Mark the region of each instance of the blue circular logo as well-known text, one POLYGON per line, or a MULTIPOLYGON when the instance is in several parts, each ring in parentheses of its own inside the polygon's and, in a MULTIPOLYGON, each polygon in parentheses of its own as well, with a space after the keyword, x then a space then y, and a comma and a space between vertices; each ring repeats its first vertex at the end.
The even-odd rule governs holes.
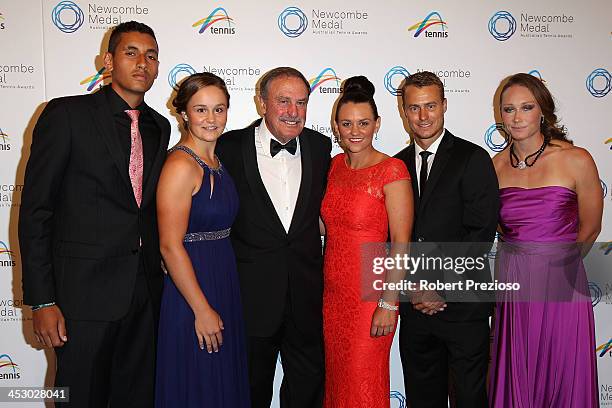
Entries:
POLYGON ((74 2, 65 0, 58 3, 53 9, 51 15, 53 24, 61 31, 65 33, 72 33, 78 30, 82 25, 84 21, 84 14, 80 7, 76 4, 74 2))
POLYGON ((503 128, 503 124, 497 123, 490 126, 486 131, 484 137, 484 141, 487 146, 491 151, 496 152, 500 152, 505 149, 508 144, 507 138, 504 138, 502 142, 496 142, 493 140, 494 136, 498 131, 505 133, 503 128))
POLYGON ((602 180, 600 179, 602 191, 603 198, 605 198, 607 195, 608 189, 606 183, 602 180))
POLYGON ((595 307, 601 301, 602 297, 602 291, 600 287, 595 283, 593 282, 589 282, 588 284, 591 298, 592 300, 592 306, 595 307))
POLYGON ((280 30, 288 37, 293 38, 297 37, 304 33, 308 25, 308 21, 307 17, 302 10, 296 7, 288 7, 282 11, 278 18, 278 25, 280 30), (291 21, 290 27, 287 23, 287 19, 295 21, 291 21), (296 19, 297 17, 297 25, 294 24, 296 19))
POLYGON ((604 97, 609 93, 612 88, 612 78, 611 74, 607 70, 602 68, 598 68, 593 71, 586 79, 586 86, 588 91, 595 97, 604 97), (600 85, 596 86, 595 81, 603 82, 603 86, 600 85))
POLYGON ((398 401, 398 405, 394 406, 394 408, 406 408, 406 400, 403 394, 398 391, 391 391, 390 393, 390 397, 391 401, 398 401))
POLYGON ((196 71, 190 64, 183 63, 178 64, 170 70, 168 76, 168 80, 169 84, 173 89, 178 90, 178 83, 180 79, 176 78, 181 74, 187 74, 182 76, 188 76, 196 73, 196 71))
POLYGON ((385 87, 392 95, 397 96, 401 94, 401 92, 398 88, 401 83, 404 79, 410 75, 410 72, 405 68, 401 66, 395 66, 390 69, 385 75, 384 79, 384 83, 385 87), (401 76, 400 82, 396 85, 394 85, 395 79, 396 76, 401 76))
POLYGON ((491 18, 488 25, 490 34, 498 41, 506 41, 515 33, 517 24, 515 18, 509 12, 505 11, 497 11, 491 18), (498 24, 501 19, 508 27, 505 31, 498 31, 498 24))
POLYGON ((535 69, 530 71, 527 73, 539 79, 543 82, 545 82, 542 77, 541 73, 537 70, 535 69))

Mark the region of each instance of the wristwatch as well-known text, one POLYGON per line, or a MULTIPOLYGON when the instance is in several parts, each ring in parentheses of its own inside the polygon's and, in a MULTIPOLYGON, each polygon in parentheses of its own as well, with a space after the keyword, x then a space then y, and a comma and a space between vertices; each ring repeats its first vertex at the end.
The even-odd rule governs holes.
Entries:
POLYGON ((378 303, 378 307, 391 311, 397 311, 399 308, 399 306, 390 304, 382 299, 379 299, 378 303))

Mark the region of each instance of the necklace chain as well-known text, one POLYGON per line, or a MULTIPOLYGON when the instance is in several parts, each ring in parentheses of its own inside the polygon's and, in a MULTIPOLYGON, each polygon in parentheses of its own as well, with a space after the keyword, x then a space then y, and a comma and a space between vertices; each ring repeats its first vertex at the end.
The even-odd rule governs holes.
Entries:
POLYGON ((509 149, 510 153, 510 163, 513 168, 518 168, 520 171, 528 167, 532 167, 538 159, 545 149, 548 142, 547 138, 545 137, 542 144, 539 149, 535 152, 526 156, 524 160, 520 161, 514 150, 514 143, 511 144, 509 149), (533 161, 530 163, 527 161, 532 158, 533 156, 533 161))

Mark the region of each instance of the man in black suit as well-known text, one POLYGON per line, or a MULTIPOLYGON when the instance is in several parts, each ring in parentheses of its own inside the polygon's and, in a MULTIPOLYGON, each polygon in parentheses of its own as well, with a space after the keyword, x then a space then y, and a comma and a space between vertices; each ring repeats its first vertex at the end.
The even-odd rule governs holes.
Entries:
POLYGON ((132 21, 117 25, 110 37, 108 51, 104 57, 105 68, 111 73, 112 84, 91 95, 57 98, 47 104, 34 129, 30 158, 27 165, 19 221, 19 237, 22 257, 24 302, 32 306, 35 335, 43 346, 55 348, 57 359, 56 386, 70 387, 70 407, 148 407, 153 406, 157 323, 162 283, 156 215, 156 186, 169 141, 170 127, 168 120, 144 103, 144 96, 158 75, 158 47, 153 31, 144 24, 132 21))
MULTIPOLYGON (((497 223, 499 204, 497 178, 489 155, 483 148, 453 135, 444 128, 444 116, 447 106, 443 84, 437 76, 430 72, 419 72, 408 77, 402 85, 403 112, 415 142, 395 156, 405 162, 410 173, 415 194, 413 241, 427 243, 485 243, 493 241, 497 223)), ((411 408, 435 408, 448 406, 449 377, 455 393, 456 407, 461 408, 487 407, 485 383, 488 360, 490 303, 446 303, 434 292, 420 293, 409 302, 403 302, 400 307, 401 320, 399 345, 404 375, 405 390, 411 408)), ((467 249, 468 255, 475 254, 467 249)))
POLYGON ((247 128, 229 132, 222 136, 217 146, 219 157, 234 179, 240 198, 240 209, 231 232, 241 284, 241 293, 248 337, 248 358, 252 407, 270 407, 277 358, 280 351, 284 374, 280 395, 281 407, 313 408, 322 406, 324 367, 322 335, 322 252, 319 225, 319 214, 330 160, 331 142, 328 137, 304 127, 310 87, 303 75, 293 68, 279 67, 268 72, 261 78, 259 101, 264 117, 247 128))

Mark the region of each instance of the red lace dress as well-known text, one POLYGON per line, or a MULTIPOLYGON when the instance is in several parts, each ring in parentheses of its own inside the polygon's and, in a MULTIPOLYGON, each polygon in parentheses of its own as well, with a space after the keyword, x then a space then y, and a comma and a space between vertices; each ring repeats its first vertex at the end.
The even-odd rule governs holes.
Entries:
POLYGON ((355 170, 348 168, 344 153, 334 156, 330 168, 326 193, 323 200, 321 214, 327 230, 324 269, 323 321, 326 372, 324 408, 373 408, 390 406, 389 355, 393 334, 376 338, 370 337, 372 316, 377 306, 375 301, 362 301, 361 256, 362 243, 385 243, 388 235, 388 222, 383 187, 390 182, 409 179, 408 171, 401 160, 390 158, 370 167, 355 170))

